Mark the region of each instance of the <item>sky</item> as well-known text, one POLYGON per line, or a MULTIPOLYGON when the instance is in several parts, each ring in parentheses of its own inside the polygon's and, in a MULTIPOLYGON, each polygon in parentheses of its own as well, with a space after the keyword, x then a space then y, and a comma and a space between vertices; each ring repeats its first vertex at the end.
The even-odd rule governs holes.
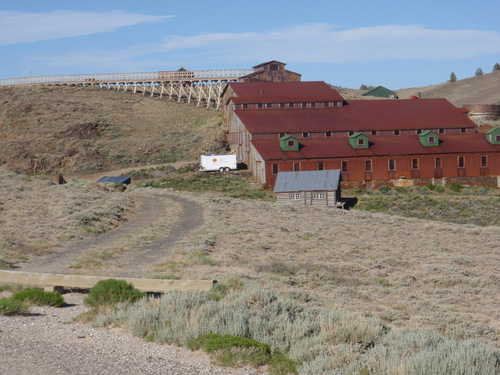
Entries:
POLYGON ((458 80, 472 77, 479 67, 486 75, 500 59, 500 4, 498 0, 432 0, 354 0, 348 1, 326 0, 256 0, 250 1, 192 0, 0 0, 0 79, 65 74, 152 72, 185 68, 191 70, 245 69, 274 59, 285 63, 288 70, 302 74, 302 81, 324 81, 333 85, 350 88, 381 85, 393 90, 439 84, 448 81, 453 71, 458 80))

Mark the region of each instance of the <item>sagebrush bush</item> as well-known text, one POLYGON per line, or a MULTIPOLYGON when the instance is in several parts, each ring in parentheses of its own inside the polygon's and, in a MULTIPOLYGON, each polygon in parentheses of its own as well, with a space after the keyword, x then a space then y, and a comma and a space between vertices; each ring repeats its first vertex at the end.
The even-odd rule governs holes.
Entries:
POLYGON ((29 308, 27 304, 22 301, 11 298, 0 298, 0 315, 25 315, 29 313, 29 308))
POLYGON ((146 296, 146 294, 134 288, 133 285, 123 280, 109 279, 99 281, 90 291, 88 296, 84 301, 85 304, 89 306, 96 307, 115 304, 119 302, 127 302, 132 303, 146 296))
MULTIPOLYGON (((463 374, 493 374, 500 369, 500 353, 491 347, 471 341, 461 341, 422 329, 409 329, 392 332, 378 319, 345 310, 333 311, 286 298, 257 284, 247 284, 241 289, 235 290, 220 285, 216 292, 169 292, 160 298, 145 298, 134 304, 120 307, 113 320, 126 325, 134 334, 155 341, 186 346, 198 338, 215 334, 219 337, 227 336, 250 339, 269 346, 273 352, 284 353, 291 365, 301 363, 298 367, 299 374, 389 374, 393 375, 422 374, 443 374, 449 357, 455 361, 452 368, 463 374), (213 298, 214 293, 219 297, 213 298)), ((230 362, 235 350, 222 352, 216 359, 225 363, 230 362)), ((253 355, 253 350, 243 348, 237 351, 239 356, 253 355)))
POLYGON ((47 292, 43 290, 39 289, 28 289, 16 292, 12 296, 13 299, 20 301, 38 305, 45 305, 57 307, 63 306, 66 302, 59 292, 47 292))

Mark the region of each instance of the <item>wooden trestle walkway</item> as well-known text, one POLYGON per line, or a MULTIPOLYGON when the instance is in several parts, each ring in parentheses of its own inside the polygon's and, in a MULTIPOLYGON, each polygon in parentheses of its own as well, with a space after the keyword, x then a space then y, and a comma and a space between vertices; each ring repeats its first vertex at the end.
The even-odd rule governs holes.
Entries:
POLYGON ((214 107, 219 109, 221 104, 221 94, 227 82, 236 82, 241 77, 253 73, 255 69, 230 69, 226 70, 175 71, 131 73, 90 74, 70 75, 61 75, 0 79, 0 86, 17 85, 70 86, 88 86, 125 91, 146 95, 163 97, 180 102, 192 103, 198 106, 214 107))

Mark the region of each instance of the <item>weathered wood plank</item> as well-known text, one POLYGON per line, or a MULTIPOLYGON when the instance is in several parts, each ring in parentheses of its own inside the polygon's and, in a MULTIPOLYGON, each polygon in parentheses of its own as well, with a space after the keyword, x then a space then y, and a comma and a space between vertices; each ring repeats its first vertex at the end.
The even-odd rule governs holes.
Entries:
POLYGON ((112 278, 126 281, 133 284, 135 288, 145 292, 153 292, 162 293, 170 291, 176 291, 209 290, 216 281, 210 280, 171 280, 153 279, 131 278, 121 278, 93 276, 71 275, 40 273, 35 273, 5 270, 0 270, 0 283, 7 283, 27 285, 46 288, 47 287, 62 288, 90 289, 99 281, 112 278))

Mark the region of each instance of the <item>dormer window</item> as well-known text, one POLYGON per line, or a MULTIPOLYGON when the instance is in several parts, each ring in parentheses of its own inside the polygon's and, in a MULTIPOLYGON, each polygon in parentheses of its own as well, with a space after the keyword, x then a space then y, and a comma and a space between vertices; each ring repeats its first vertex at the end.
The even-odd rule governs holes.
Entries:
POLYGON ((500 144, 500 127, 495 127, 486 132, 486 138, 489 143, 494 144, 500 144))
POLYGON ((272 108, 272 103, 267 103, 266 106, 268 108, 272 108))
POLYGON ((306 108, 307 107, 307 103, 305 102, 302 103, 302 108, 306 108))
POLYGON ((263 103, 258 103, 257 107, 260 109, 263 108, 263 103))
POLYGON ((310 137, 310 133, 309 132, 305 132, 303 133, 302 134, 303 138, 309 138, 310 137))
POLYGON ((419 136, 419 140, 422 145, 427 147, 432 146, 438 146, 439 144, 439 139, 438 134, 432 131, 428 130, 429 131, 422 132, 419 136))
POLYGON ((247 109, 248 108, 248 104, 246 103, 245 103, 242 105, 243 109, 247 109))
POLYGON ((352 147, 356 149, 369 148, 369 141, 368 136, 365 135, 361 133, 355 133, 349 136, 349 142, 351 146, 352 147))
POLYGON ((400 130, 394 130, 394 134, 395 136, 399 136, 400 134, 400 130))
POLYGON ((294 103, 290 102, 289 104, 288 102, 288 107, 291 108, 295 107, 294 106, 294 103))
POLYGON ((299 141, 297 138, 290 135, 286 135, 280 138, 280 146, 283 151, 298 151, 299 147, 299 141))

